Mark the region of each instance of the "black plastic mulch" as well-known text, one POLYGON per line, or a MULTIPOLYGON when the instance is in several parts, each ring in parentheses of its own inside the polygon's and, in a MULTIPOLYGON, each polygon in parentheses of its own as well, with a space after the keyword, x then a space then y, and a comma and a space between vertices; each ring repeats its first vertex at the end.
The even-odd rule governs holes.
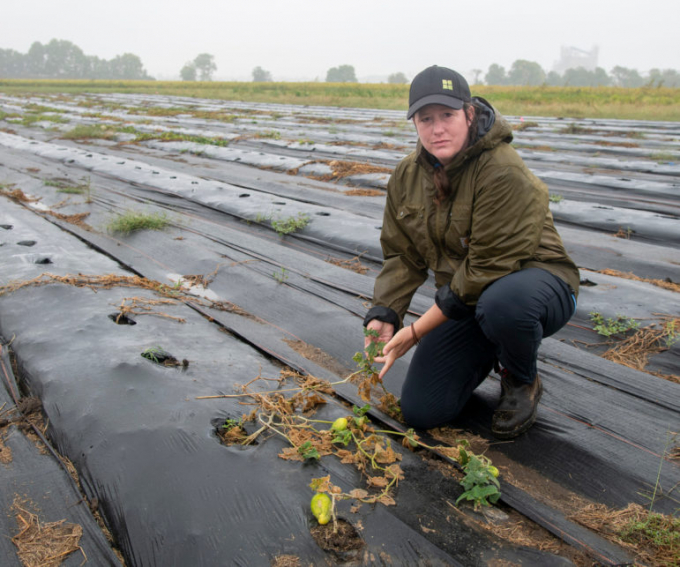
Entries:
MULTIPOLYGON (((4 199, 0 217, 1 284, 42 274, 137 274, 169 284, 192 273, 212 276, 205 295, 230 302, 244 311, 228 312, 179 304, 161 309, 187 322, 150 315, 137 316, 135 325, 116 325, 108 317, 126 297, 152 298, 151 292, 118 288, 96 291, 55 284, 20 290, 0 297, 0 333, 18 356, 25 384, 42 398, 55 448, 73 460, 88 498, 95 498, 129 565, 216 565, 229 556, 230 564, 267 565, 281 554, 297 555, 305 562, 340 561, 320 550, 310 537, 309 480, 328 473, 347 490, 362 483, 355 473, 336 463, 303 466, 276 458, 283 443, 273 438, 250 449, 225 448, 215 439, 215 422, 245 412, 234 399, 196 400, 197 396, 225 393, 259 375, 276 376, 281 363, 329 380, 353 369, 352 356, 362 345, 360 322, 368 304, 380 258, 378 241, 382 198, 346 196, 347 187, 187 154, 175 154, 152 147, 69 147, 1 133, 3 185, 43 199, 23 207, 4 199), (111 235, 105 228, 112 215, 132 209, 167 213, 173 225, 162 232, 111 235), (271 230, 263 216, 281 216, 308 214, 313 222, 299 234, 282 237, 271 230), (68 202, 43 180, 59 178, 77 182, 87 178, 92 188, 92 203, 75 196, 68 202), (143 349, 160 346, 189 366, 162 368, 141 356, 143 349), (291 346, 298 342, 319 350, 334 361, 320 366, 291 346), (330 263, 359 255, 368 272, 359 274, 330 263), (88 211, 85 228, 39 209, 66 214, 88 211)), ((678 464, 667 457, 679 424, 677 384, 600 359, 597 344, 584 350, 583 343, 601 342, 588 317, 593 310, 608 316, 623 312, 645 323, 680 312, 677 294, 654 286, 584 270, 581 277, 596 285, 583 285, 576 317, 560 334, 543 342, 539 369, 547 386, 535 428, 514 442, 491 445, 489 455, 503 463, 517 464, 579 496, 617 508, 634 501, 647 506, 656 487, 654 510, 671 514, 677 511, 678 464)), ((342 511, 347 519, 362 526, 366 564, 383 561, 386 552, 394 564, 484 564, 492 558, 546 566, 566 560, 509 544, 448 513, 441 500, 454 501, 461 489, 453 482, 440 483, 419 459, 406 452, 396 508, 363 507, 357 515, 342 511)), ((612 208, 600 209, 601 221, 583 217, 584 203, 552 204, 564 240, 578 265, 589 270, 613 269, 678 282, 676 219, 656 217, 647 205, 638 225, 612 208), (624 239, 611 234, 623 226, 631 229, 624 239)), ((570 520, 557 504, 512 474, 503 477, 503 501, 604 564, 625 563, 630 557, 570 520)), ((461 420, 454 425, 491 440, 488 428, 500 387, 494 374, 481 387, 461 420)), ((652 359, 650 366, 677 375, 678 345, 652 359)), ((398 395, 408 360, 405 356, 388 376, 387 387, 398 395)), ((434 287, 425 286, 412 305, 414 316, 431 304, 434 287)), ((665 192, 658 202, 666 217, 678 200, 665 192)), ((338 387, 340 397, 358 403, 355 387, 338 387)), ((334 402, 322 410, 332 417, 348 411, 334 402)), ((400 427, 377 411, 373 418, 400 427)), ((276 159, 277 145, 263 146, 276 159)))

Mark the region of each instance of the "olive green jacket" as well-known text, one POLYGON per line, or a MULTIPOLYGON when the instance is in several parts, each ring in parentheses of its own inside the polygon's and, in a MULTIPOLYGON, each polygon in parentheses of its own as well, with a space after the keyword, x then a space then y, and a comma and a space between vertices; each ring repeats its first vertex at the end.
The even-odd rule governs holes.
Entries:
POLYGON ((512 129, 503 117, 482 99, 477 99, 488 106, 492 125, 474 144, 456 156, 446 169, 452 187, 451 196, 438 206, 434 201, 435 191, 432 158, 418 141, 417 150, 399 162, 389 181, 381 237, 384 263, 375 283, 373 305, 364 322, 375 318, 393 323, 399 328, 415 292, 425 281, 429 270, 433 271, 437 289, 437 303, 448 318, 459 319, 471 314, 483 290, 494 281, 512 272, 531 267, 542 268, 561 278, 577 293, 579 284, 578 269, 569 257, 555 228, 550 210, 548 189, 527 167, 511 145, 512 129))

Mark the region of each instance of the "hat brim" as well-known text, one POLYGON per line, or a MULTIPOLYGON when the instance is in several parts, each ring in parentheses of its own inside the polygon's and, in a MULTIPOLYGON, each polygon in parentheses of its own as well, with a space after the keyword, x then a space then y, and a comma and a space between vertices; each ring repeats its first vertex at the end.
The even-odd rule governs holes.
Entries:
POLYGON ((417 101, 410 106, 407 113, 407 119, 411 119, 416 112, 425 106, 432 104, 439 104, 458 110, 463 108, 464 101, 460 99, 447 95, 436 94, 434 95, 429 95, 422 98, 417 101))

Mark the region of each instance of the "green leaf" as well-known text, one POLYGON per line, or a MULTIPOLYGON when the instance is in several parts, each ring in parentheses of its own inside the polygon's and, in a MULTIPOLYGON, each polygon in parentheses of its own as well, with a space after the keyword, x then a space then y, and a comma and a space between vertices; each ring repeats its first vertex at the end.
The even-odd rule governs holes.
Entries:
POLYGON ((340 431, 336 431, 331 441, 333 443, 342 443, 345 447, 351 442, 352 438, 352 432, 348 429, 340 431))
POLYGON ((320 459, 320 455, 317 449, 313 447, 311 442, 307 441, 302 445, 298 449, 298 451, 302 457, 306 460, 313 459, 320 459))
POLYGON ((371 404, 365 404, 364 406, 360 408, 355 405, 353 407, 353 412, 357 417, 361 417, 365 415, 369 412, 371 408, 371 404))

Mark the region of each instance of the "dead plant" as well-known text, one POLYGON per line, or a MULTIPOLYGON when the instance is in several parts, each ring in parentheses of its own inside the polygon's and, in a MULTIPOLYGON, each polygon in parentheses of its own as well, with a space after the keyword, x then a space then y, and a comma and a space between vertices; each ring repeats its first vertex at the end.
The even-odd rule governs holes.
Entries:
POLYGON ((360 260, 362 253, 350 259, 345 259, 345 260, 333 257, 329 257, 326 261, 332 264, 355 272, 361 274, 366 274, 370 269, 363 265, 360 260))
POLYGON ((13 503, 12 509, 15 513, 16 522, 21 531, 11 539, 17 548, 17 554, 25 567, 56 567, 61 564, 66 557, 72 553, 80 551, 87 562, 87 557, 79 543, 83 533, 82 527, 77 524, 68 523, 64 520, 48 523, 41 522, 37 514, 27 509, 33 506, 16 496, 13 503))
POLYGON ((475 508, 496 501, 501 492, 486 491, 482 494, 480 485, 488 483, 498 488, 498 472, 487 457, 474 455, 469 449, 469 443, 462 439, 456 447, 430 446, 423 443, 412 429, 401 431, 377 429, 368 419, 369 403, 361 408, 354 406, 350 415, 331 421, 313 418, 317 408, 327 402, 326 396, 333 396, 335 386, 349 382, 356 383, 363 401, 370 401, 375 387, 383 387, 379 405, 384 412, 390 412, 398 417, 400 413, 398 399, 384 388, 376 370, 371 367, 373 356, 379 352, 380 343, 371 342, 367 354, 358 352, 355 358, 360 369, 340 381, 331 383, 309 375, 305 376, 288 369, 283 369, 278 380, 279 386, 276 390, 254 392, 250 386, 266 378, 259 376, 241 388, 242 393, 230 395, 202 396, 197 399, 230 398, 248 397, 255 409, 249 417, 225 422, 226 429, 235 429, 233 437, 243 438, 243 424, 250 420, 260 428, 246 437, 241 444, 249 444, 266 431, 284 438, 288 445, 277 455, 284 460, 304 462, 334 455, 341 463, 354 466, 364 478, 365 486, 345 492, 331 482, 330 476, 314 479, 309 487, 317 494, 322 493, 327 495, 329 514, 326 521, 332 518, 336 529, 335 503, 340 500, 351 499, 358 503, 395 505, 394 492, 404 475, 399 463, 403 455, 393 446, 391 437, 400 437, 402 445, 410 450, 425 448, 445 458, 458 461, 466 474, 461 483, 466 490, 460 498, 474 501, 475 508), (282 389, 283 382, 294 380, 297 386, 282 389))
POLYGON ((136 288, 151 291, 166 299, 159 300, 136 297, 123 299, 119 308, 121 314, 152 315, 160 316, 183 322, 183 318, 171 316, 159 311, 152 310, 150 306, 161 305, 172 305, 179 301, 211 308, 253 318, 255 317, 230 302, 213 300, 198 297, 192 294, 180 285, 170 286, 138 276, 125 276, 114 274, 99 275, 69 274, 62 276, 49 273, 44 273, 34 279, 12 282, 0 287, 0 296, 17 291, 25 287, 34 287, 52 284, 59 284, 68 285, 79 288, 86 287, 95 291, 99 289, 110 289, 115 287, 136 288))
POLYGON ((610 269, 598 270, 599 273, 636 281, 641 281, 653 284, 654 285, 671 291, 680 292, 680 284, 668 280, 664 280, 640 277, 630 272, 626 273, 610 269))
POLYGON ((665 515, 649 512, 638 504, 630 504, 624 510, 613 510, 601 504, 591 504, 570 518, 630 551, 642 564, 654 567, 670 567, 680 565, 680 519, 665 515))
POLYGON ((69 215, 60 214, 50 210, 45 212, 64 222, 78 226, 88 231, 93 230, 91 226, 84 222, 84 219, 88 217, 91 214, 88 212, 80 213, 69 215))
POLYGON ((0 194, 1 194, 18 203, 26 203, 37 202, 41 200, 41 198, 36 198, 27 196, 21 189, 11 189, 15 186, 12 183, 11 185, 5 186, 0 185, 0 194))
POLYGON ((357 189, 351 189, 344 192, 344 195, 351 196, 361 196, 376 197, 380 197, 385 195, 385 191, 378 189, 355 188, 357 189))
POLYGON ((677 340, 680 333, 680 318, 667 317, 661 317, 659 322, 640 329, 605 352, 602 356, 606 359, 643 372, 651 356, 667 350, 677 340))

